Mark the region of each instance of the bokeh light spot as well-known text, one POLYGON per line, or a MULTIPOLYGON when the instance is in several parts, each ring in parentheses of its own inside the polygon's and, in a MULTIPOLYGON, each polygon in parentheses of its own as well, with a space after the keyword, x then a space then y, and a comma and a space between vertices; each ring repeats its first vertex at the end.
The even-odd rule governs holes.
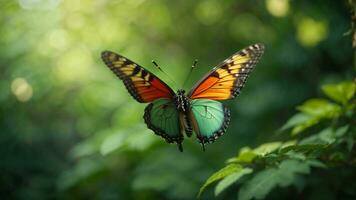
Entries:
POLYGON ((66 17, 66 22, 69 28, 76 29, 81 29, 85 24, 85 19, 83 15, 78 12, 74 12, 70 14, 69 13, 67 19, 66 17))
POLYGON ((263 41, 267 43, 275 39, 276 34, 258 18, 254 15, 250 14, 240 14, 230 20, 230 23, 227 30, 229 31, 231 35, 235 40, 240 42, 241 40, 254 42, 257 40, 263 41))
POLYGON ((32 86, 28 83, 26 79, 22 78, 17 78, 13 80, 11 84, 11 90, 12 92, 19 101, 24 102, 30 100, 33 95, 33 91, 32 86))
POLYGON ((197 7, 195 11, 195 13, 199 21, 200 19, 201 23, 208 25, 214 24, 215 22, 219 20, 222 14, 222 9, 221 4, 220 2, 209 0, 211 1, 202 1, 197 7))
POLYGON ((289 11, 289 0, 266 0, 266 5, 268 12, 272 15, 276 17, 283 17, 287 15, 289 11))
POLYGON ((93 61, 90 53, 88 49, 84 48, 77 48, 69 50, 58 59, 57 65, 55 69, 56 76, 61 80, 64 81, 81 81, 89 78, 93 74, 91 66, 92 66, 93 61))
POLYGON ((321 21, 317 21, 311 18, 302 18, 297 25, 297 38, 298 40, 303 46, 310 47, 316 46, 319 42, 326 38, 328 34, 328 27, 326 23, 321 21))
POLYGON ((162 5, 157 5, 153 7, 152 6, 152 11, 149 16, 145 17, 149 19, 146 21, 150 24, 153 24, 158 28, 162 30, 169 28, 172 23, 171 21, 171 17, 169 11, 167 7, 162 5))
POLYGON ((89 5, 88 4, 87 2, 83 2, 83 1, 78 0, 76 1, 64 1, 63 6, 63 7, 65 10, 70 12, 71 11, 77 11, 81 10, 86 11, 88 10, 85 10, 85 6, 89 5))
POLYGON ((60 1, 61 0, 18 0, 18 2, 21 7, 22 8, 26 10, 39 9, 48 10, 56 8, 59 5, 60 1))
POLYGON ((104 42, 109 43, 115 41, 116 43, 125 42, 130 37, 128 29, 122 29, 121 27, 129 26, 127 24, 123 23, 119 20, 115 20, 115 22, 111 20, 108 18, 104 18, 100 24, 98 24, 98 30, 97 30, 100 37, 104 42))
POLYGON ((49 33, 49 45, 54 48, 57 49, 65 49, 68 45, 68 35, 66 31, 62 29, 58 29, 49 33))

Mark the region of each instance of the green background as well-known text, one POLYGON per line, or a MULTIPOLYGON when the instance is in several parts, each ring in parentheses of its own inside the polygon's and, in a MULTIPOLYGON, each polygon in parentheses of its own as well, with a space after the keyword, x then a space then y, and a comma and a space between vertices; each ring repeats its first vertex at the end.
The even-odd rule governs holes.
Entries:
MULTIPOLYGON (((275 132, 295 111, 294 107, 308 98, 321 95, 320 86, 325 83, 333 83, 353 77, 351 36, 347 33, 351 28, 349 7, 347 1, 324 0, 312 1, 264 0, 238 1, 228 0, 224 1, 212 0, 199 1, 143 0, 112 1, 106 0, 17 0, 19 1, 0 1, 0 178, 0 196, 14 199, 194 199, 205 180, 215 171, 223 166, 226 159, 234 155, 244 146, 256 146, 262 142, 272 141, 279 136, 275 132), (145 105, 137 103, 128 93, 122 84, 101 61, 100 54, 102 50, 113 50, 135 61, 154 73, 176 90, 180 89, 194 59, 199 59, 198 66, 184 89, 188 89, 215 65, 242 48, 253 43, 264 43, 266 47, 264 56, 253 72, 240 96, 234 100, 224 102, 231 110, 232 118, 227 133, 203 151, 194 137, 184 140, 184 153, 180 153, 174 145, 169 145, 146 128, 142 117, 145 105), (167 77, 152 66, 151 59, 156 60, 167 74, 177 82, 173 84, 167 77)), ((214 199, 212 191, 207 191, 203 199, 214 199)), ((236 191, 224 197, 236 200, 236 191)))

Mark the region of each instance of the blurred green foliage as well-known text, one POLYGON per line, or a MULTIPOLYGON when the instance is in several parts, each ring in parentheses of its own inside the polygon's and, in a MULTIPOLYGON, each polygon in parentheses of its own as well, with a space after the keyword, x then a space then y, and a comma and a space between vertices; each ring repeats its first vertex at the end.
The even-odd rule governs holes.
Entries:
POLYGON ((238 196, 239 200, 260 199, 264 198, 277 187, 285 187, 289 186, 291 191, 295 190, 297 198, 315 198, 314 194, 324 199, 315 192, 327 193, 327 199, 352 199, 356 197, 354 180, 356 176, 354 168, 356 167, 356 152, 354 147, 354 143, 356 139, 356 129, 355 125, 356 113, 356 105, 355 101, 356 83, 350 82, 344 82, 336 85, 327 85, 323 86, 324 94, 337 102, 333 103, 326 99, 312 99, 308 100, 298 107, 299 112, 290 119, 281 129, 283 131, 291 129, 290 134, 295 137, 288 141, 277 141, 270 143, 265 143, 254 149, 246 147, 241 149, 238 155, 227 160, 227 166, 212 175, 200 189, 199 197, 206 187, 214 182, 219 181, 215 189, 216 197, 229 187, 235 183, 239 185, 238 196), (335 174, 328 174, 336 171, 343 172, 337 174, 339 180, 335 181, 329 181, 334 178, 335 174), (324 176, 319 175, 324 172, 324 176), (318 170, 314 168, 322 168, 318 170))
MULTIPOLYGON (((270 159, 276 151, 290 158, 278 162, 279 168, 267 168, 258 172, 253 168, 235 166, 235 175, 223 178, 215 191, 224 195, 223 199, 236 199, 236 191, 226 192, 226 188, 241 178, 251 176, 242 189, 244 198, 267 196, 274 199, 284 199, 292 189, 270 193, 273 188, 295 184, 295 179, 303 181, 300 177, 314 169, 326 165, 316 161, 305 162, 298 151, 312 152, 331 147, 317 146, 289 146, 290 150, 279 150, 289 136, 274 133, 294 112, 294 107, 309 98, 320 95, 319 86, 353 78, 351 35, 343 35, 350 30, 349 8, 346 1, 325 0, 321 1, 260 0, 244 1, 229 0, 181 1, 158 0, 154 1, 140 0, 115 1, 101 0, 17 0, 0 2, 0 156, 0 195, 12 199, 194 199, 206 179, 215 171, 222 167, 225 160, 240 151, 240 155, 231 163, 254 162, 258 158, 270 159), (199 59, 198 66, 187 86, 191 86, 215 65, 243 47, 260 41, 266 45, 266 53, 252 74, 240 97, 233 101, 225 102, 231 109, 232 119, 227 133, 203 152, 193 138, 184 141, 185 153, 178 152, 175 145, 168 145, 145 127, 142 117, 144 106, 134 101, 122 85, 100 60, 100 52, 109 49, 131 58, 159 76, 177 90, 184 80, 194 59, 199 59), (271 172, 277 179, 269 180, 270 186, 258 194, 249 185, 263 181, 271 172), (176 85, 151 65, 152 58, 156 60, 170 76, 174 76, 176 85), (273 141, 284 141, 263 146, 257 151, 241 147, 256 146, 273 141)), ((350 96, 349 88, 342 86, 325 85, 322 90, 334 101, 320 99, 307 102, 298 108, 299 112, 283 127, 292 131, 295 138, 326 121, 337 119, 347 114, 344 110, 350 96)), ((338 129, 328 130, 326 125, 325 130, 310 141, 326 140, 330 145, 339 142, 350 134, 338 129), (335 131, 343 136, 336 138, 330 137, 335 131)), ((315 197, 321 198, 329 194, 316 177, 312 176, 315 183, 310 198, 315 197)), ((338 177, 347 177, 348 171, 335 170, 330 183, 343 181, 338 177)), ((332 154, 335 159, 343 162, 344 148, 340 153, 332 154)), ((208 190, 203 195, 203 199, 215 199, 214 194, 208 190)), ((349 142, 347 146, 352 149, 353 145, 349 142)))

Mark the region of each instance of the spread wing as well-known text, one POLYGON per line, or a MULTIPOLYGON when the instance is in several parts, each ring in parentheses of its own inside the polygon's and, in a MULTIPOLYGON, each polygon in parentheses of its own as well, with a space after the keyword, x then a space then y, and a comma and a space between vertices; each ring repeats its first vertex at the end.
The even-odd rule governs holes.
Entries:
POLYGON ((207 99, 196 99, 191 101, 191 109, 189 112, 189 117, 191 121, 192 127, 197 137, 202 145, 204 151, 204 143, 211 143, 215 141, 219 137, 224 134, 228 126, 230 119, 230 112, 228 108, 224 106, 221 102, 216 101, 207 99))
POLYGON ((147 102, 151 102, 157 99, 163 98, 167 98, 172 99, 174 95, 173 90, 166 84, 153 74, 139 65, 128 59, 122 56, 110 51, 104 51, 101 55, 102 59, 107 66, 123 81, 129 93, 139 102, 143 103, 147 102))
POLYGON ((149 104, 145 109, 144 118, 145 122, 150 129, 154 131, 154 133, 162 137, 169 143, 173 143, 173 142, 177 143, 179 150, 184 151, 181 144, 184 138, 181 129, 179 118, 179 113, 175 106, 174 102, 170 100, 166 99, 159 99, 149 104))
POLYGON ((236 53, 215 67, 194 86, 188 95, 192 99, 200 99, 223 100, 232 99, 236 97, 240 92, 244 85, 248 76, 254 67, 258 62, 264 51, 264 44, 254 44, 236 53))

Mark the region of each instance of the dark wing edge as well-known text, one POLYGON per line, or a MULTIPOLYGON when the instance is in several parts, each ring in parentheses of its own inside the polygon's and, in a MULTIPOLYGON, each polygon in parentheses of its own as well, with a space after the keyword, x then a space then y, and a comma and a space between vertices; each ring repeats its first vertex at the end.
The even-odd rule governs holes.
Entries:
POLYGON ((256 44, 251 45, 239 51, 223 61, 216 66, 201 78, 192 88, 189 92, 187 96, 191 97, 194 94, 195 90, 211 76, 217 76, 219 79, 219 75, 216 71, 219 69, 223 69, 226 67, 227 72, 229 70, 227 69, 229 65, 233 65, 234 61, 234 57, 240 56, 251 55, 251 59, 247 61, 249 62, 244 63, 240 63, 242 66, 236 74, 233 75, 237 78, 234 80, 233 87, 230 97, 227 99, 232 99, 236 97, 240 92, 244 85, 250 73, 253 69, 256 64, 258 63, 264 52, 265 48, 264 44, 260 43, 256 43, 256 44))
POLYGON ((205 150, 205 144, 208 143, 212 143, 225 133, 227 129, 230 122, 231 117, 229 108, 227 106, 223 105, 224 111, 224 120, 220 128, 214 132, 212 136, 208 137, 203 136, 200 134, 199 127, 195 119, 194 115, 192 111, 189 113, 189 117, 191 121, 193 129, 196 134, 199 141, 201 144, 204 152, 205 150))
MULTIPOLYGON (((172 99, 174 95, 175 94, 173 90, 165 83, 157 77, 152 73, 146 69, 134 62, 129 59, 114 52, 106 50, 101 53, 101 57, 104 62, 109 68, 118 78, 122 80, 126 88, 132 97, 141 103, 145 103, 148 102, 144 100, 135 86, 133 81, 131 77, 141 72, 141 75, 143 75, 142 79, 145 80, 147 77, 147 81, 151 81, 156 80, 165 87, 170 94, 169 94, 172 99), (120 68, 124 67, 129 65, 132 65, 136 67, 133 70, 131 75, 125 74, 124 71, 120 70, 120 68), (120 60, 121 58, 123 62, 122 62, 121 66, 115 66, 115 62, 120 60)), ((159 91, 164 92, 166 91, 162 91, 162 88, 159 88, 154 85, 150 84, 149 86, 151 86, 157 89, 159 91)))
MULTIPOLYGON (((173 137, 167 134, 165 131, 158 127, 154 126, 151 122, 151 114, 150 114, 153 107, 153 103, 151 103, 145 108, 144 113, 144 117, 143 115, 144 120, 147 125, 148 128, 152 130, 155 134, 160 136, 165 139, 166 142, 169 143, 177 143, 178 147, 181 152, 183 151, 182 144, 184 138, 183 134, 178 135, 180 136, 174 137, 173 137)), ((178 131, 181 133, 181 130, 178 131)))

